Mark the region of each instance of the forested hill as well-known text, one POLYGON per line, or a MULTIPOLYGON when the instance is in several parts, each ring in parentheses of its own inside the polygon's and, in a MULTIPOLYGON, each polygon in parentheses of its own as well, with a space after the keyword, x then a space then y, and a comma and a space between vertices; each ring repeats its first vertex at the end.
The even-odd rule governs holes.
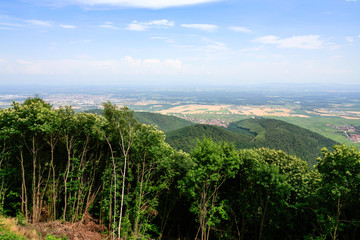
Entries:
POLYGON ((168 143, 174 148, 188 151, 196 145, 196 138, 210 137, 216 141, 224 141, 234 143, 237 148, 253 148, 266 147, 284 151, 289 154, 298 156, 312 165, 316 162, 316 158, 320 156, 322 147, 330 148, 337 143, 321 135, 311 131, 283 121, 271 119, 248 119, 228 124, 228 129, 218 127, 201 125, 192 126, 166 133, 168 143))
POLYGON ((135 112, 134 115, 137 121, 144 124, 157 126, 157 130, 158 129, 166 133, 166 132, 178 129, 189 126, 194 125, 193 123, 184 119, 177 117, 173 116, 169 116, 157 113, 143 112, 135 112))
POLYGON ((237 148, 250 148, 253 146, 251 142, 253 138, 252 134, 238 134, 240 133, 230 131, 222 127, 200 124, 196 124, 196 125, 183 128, 166 133, 166 142, 170 144, 174 148, 179 150, 180 149, 186 152, 190 152, 194 147, 197 143, 197 139, 202 140, 204 137, 213 139, 216 142, 229 142, 234 143, 237 148))
MULTIPOLYGON (((157 129, 162 130, 160 131, 166 132, 174 130, 183 128, 189 126, 194 125, 193 123, 184 119, 177 117, 173 116, 169 116, 157 113, 143 112, 134 112, 134 115, 137 121, 144 124, 149 125, 153 125, 157 127, 157 129)), ((100 115, 104 112, 100 109, 91 109, 93 110, 88 110, 84 112, 91 113, 96 113, 100 115)))
POLYGON ((235 132, 242 132, 244 129, 255 134, 256 135, 252 141, 255 147, 266 147, 284 151, 289 154, 298 156, 314 165, 316 158, 320 156, 320 150, 324 147, 331 149, 333 145, 338 144, 338 143, 317 133, 313 132, 309 130, 280 120, 270 119, 248 119, 235 122, 230 124, 228 129, 235 132))

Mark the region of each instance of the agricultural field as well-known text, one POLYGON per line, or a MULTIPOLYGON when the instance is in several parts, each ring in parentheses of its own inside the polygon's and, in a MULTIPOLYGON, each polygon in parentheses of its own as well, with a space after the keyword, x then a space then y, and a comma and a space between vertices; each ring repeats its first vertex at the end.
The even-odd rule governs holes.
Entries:
MULTIPOLYGON (((331 126, 339 126, 350 124, 360 127, 360 90, 332 90, 300 89, 296 91, 288 91, 256 89, 249 90, 237 89, 136 89, 117 89, 98 88, 94 89, 72 89, 56 90, 42 89, 37 91, 38 95, 55 107, 70 105, 77 111, 82 111, 90 109, 101 109, 103 103, 109 101, 119 106, 128 106, 136 112, 150 112, 179 117, 192 122, 227 127, 229 123, 248 118, 276 118, 306 128, 330 138, 335 141, 349 145, 360 146, 360 144, 349 141, 345 133, 331 126)), ((13 100, 20 102, 32 96, 32 90, 12 91, 4 89, 0 91, 0 108, 5 108, 10 106, 13 100)))

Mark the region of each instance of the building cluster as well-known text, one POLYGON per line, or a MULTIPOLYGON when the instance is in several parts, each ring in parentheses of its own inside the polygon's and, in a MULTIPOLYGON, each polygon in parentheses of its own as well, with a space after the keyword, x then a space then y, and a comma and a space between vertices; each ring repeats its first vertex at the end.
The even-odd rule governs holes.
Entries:
POLYGON ((223 120, 215 119, 203 119, 180 116, 176 116, 181 118, 195 123, 211 125, 223 127, 227 128, 229 124, 230 123, 223 120))
POLYGON ((352 125, 349 124, 336 126, 328 124, 326 125, 337 129, 343 132, 347 137, 349 141, 356 142, 360 142, 360 126, 352 125))

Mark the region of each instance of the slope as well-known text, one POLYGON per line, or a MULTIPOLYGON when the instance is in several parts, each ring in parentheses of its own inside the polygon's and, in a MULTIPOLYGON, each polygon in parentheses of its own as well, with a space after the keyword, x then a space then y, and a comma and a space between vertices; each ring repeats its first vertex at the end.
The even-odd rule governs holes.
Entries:
POLYGON ((197 125, 190 126, 176 130, 172 131, 166 133, 166 142, 170 144, 174 148, 178 150, 181 149, 186 152, 190 152, 197 143, 197 139, 201 140, 205 137, 210 138, 217 142, 225 141, 227 142, 234 143, 236 147, 241 148, 251 148, 251 140, 255 135, 250 133, 246 134, 241 134, 234 132, 232 132, 224 128, 210 125, 196 124, 197 125))
POLYGON ((137 121, 144 124, 157 126, 158 129, 164 132, 166 132, 178 129, 189 126, 194 125, 194 123, 178 117, 165 115, 157 113, 143 112, 135 112, 135 117, 137 121))
POLYGON ((246 119, 236 122, 230 123, 227 129, 204 125, 205 126, 197 125, 188 127, 167 133, 167 141, 172 147, 186 151, 191 150, 196 144, 196 138, 202 139, 203 136, 212 138, 216 141, 225 141, 234 143, 237 148, 256 148, 265 147, 284 151, 288 154, 297 156, 308 162, 311 166, 316 162, 316 158, 320 156, 322 147, 330 148, 337 143, 334 141, 314 132, 283 121, 272 119, 246 119))
MULTIPOLYGON (((178 117, 165 115, 157 113, 143 112, 134 112, 134 115, 137 121, 144 124, 149 125, 153 125, 157 127, 160 131, 166 132, 178 129, 189 126, 194 125, 194 123, 178 117)), ((101 115, 104 111, 100 109, 93 109, 91 110, 86 110, 85 112, 90 113, 94 113, 101 115)))

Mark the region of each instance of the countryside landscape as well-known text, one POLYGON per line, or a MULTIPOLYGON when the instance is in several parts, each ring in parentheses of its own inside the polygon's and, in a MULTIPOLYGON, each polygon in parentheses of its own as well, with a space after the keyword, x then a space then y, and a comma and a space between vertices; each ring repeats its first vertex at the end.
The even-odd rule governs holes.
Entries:
POLYGON ((13 100, 22 101, 37 94, 55 107, 64 106, 71 106, 76 111, 84 111, 92 109, 102 109, 104 102, 109 101, 120 106, 126 106, 137 112, 149 112, 178 117, 194 123, 208 124, 227 128, 229 123, 248 118, 255 118, 260 117, 278 119, 314 131, 339 143, 358 147, 360 133, 359 129, 360 121, 360 100, 359 91, 356 87, 350 91, 346 89, 338 91, 331 89, 323 91, 318 87, 309 87, 302 90, 291 92, 280 91, 270 87, 265 91, 260 86, 259 90, 250 89, 245 91, 241 89, 216 88, 204 89, 199 88, 195 91, 190 89, 129 89, 100 87, 99 89, 80 90, 75 88, 63 89, 62 93, 55 89, 51 89, 26 91, 19 95, 19 91, 14 94, 4 94, 11 92, 7 90, 0 92, 0 107, 4 108, 10 106, 13 100))
POLYGON ((351 200, 357 185, 350 172, 356 171, 359 157, 359 96, 357 91, 349 92, 314 92, 300 91, 285 94, 275 91, 254 91, 211 89, 186 90, 182 89, 150 90, 129 89, 92 91, 82 94, 75 89, 66 92, 51 94, 51 90, 46 90, 47 94, 33 96, 26 90, 18 95, 1 95, 0 117, 2 146, 1 161, 1 213, 15 218, 2 218, 3 239, 119 239, 147 239, 152 238, 179 239, 225 239, 250 238, 271 239, 275 236, 290 234, 297 239, 307 238, 311 239, 346 236, 356 236, 356 213, 341 213, 349 209, 340 201, 349 204, 357 204, 351 200), (289 214, 287 221, 296 222, 309 217, 301 227, 288 224, 276 229, 274 224, 284 224, 284 219, 274 220, 277 215, 289 214), (334 189, 333 171, 341 179, 337 195, 327 190, 334 189), (350 225, 342 224, 339 216, 350 221, 350 225), (242 230, 238 229, 237 217, 241 217, 242 230), (323 219, 335 213, 335 221, 323 219), (339 208, 330 208, 337 202, 339 208), (240 178, 243 185, 236 185, 240 178), (325 202, 329 208, 321 207, 325 202), (129 226, 120 224, 125 221, 129 226), (253 216, 247 216, 252 211, 253 216))
POLYGON ((0 240, 283 240, 360 240, 360 0, 84 0, 0 0, 0 240))

